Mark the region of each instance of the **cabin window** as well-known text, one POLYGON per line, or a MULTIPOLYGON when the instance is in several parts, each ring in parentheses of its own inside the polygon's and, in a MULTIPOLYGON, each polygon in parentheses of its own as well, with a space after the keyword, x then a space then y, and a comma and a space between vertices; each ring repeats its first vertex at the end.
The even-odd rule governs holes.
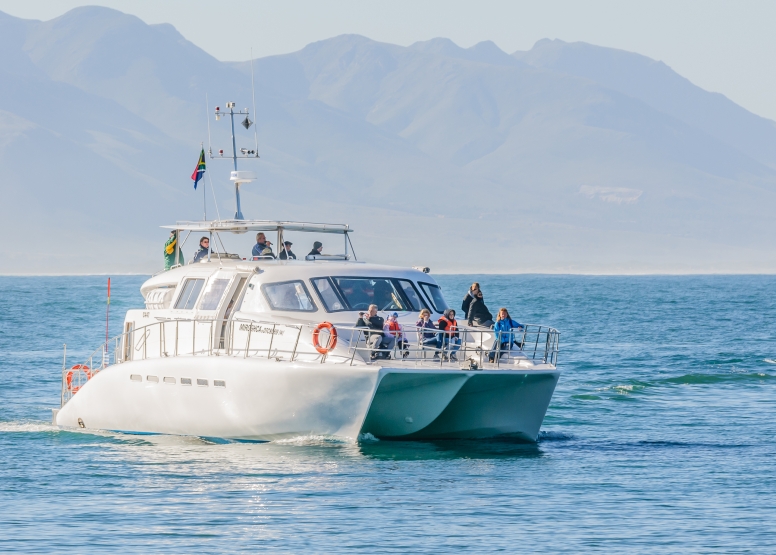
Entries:
POLYGON ((207 286, 198 306, 199 310, 216 310, 225 291, 230 281, 229 279, 218 278, 220 279, 211 279, 207 286))
POLYGON ((449 308, 442 294, 441 289, 436 285, 422 282, 418 282, 424 292, 431 302, 434 308, 438 313, 442 313, 449 308))
POLYGON ((325 278, 315 278, 311 280, 314 287, 328 312, 333 312, 347 310, 346 306, 336 291, 329 278, 323 277, 325 278))
POLYGON ((182 290, 174 307, 176 309, 190 310, 194 308, 197 299, 204 285, 205 279, 186 279, 182 288, 182 290))
POLYGON ((263 284, 261 288, 264 295, 273 310, 313 312, 317 310, 303 282, 298 280, 293 281, 263 284))
POLYGON ((351 310, 367 310, 370 304, 376 304, 380 311, 393 310, 408 311, 415 310, 401 292, 399 285, 390 278, 335 277, 331 279, 338 285, 339 291, 351 310))
POLYGON ((427 304, 423 301, 421 296, 412 282, 408 280, 396 280, 405 296, 412 306, 412 310, 417 311, 421 310, 423 308, 428 308, 427 304))

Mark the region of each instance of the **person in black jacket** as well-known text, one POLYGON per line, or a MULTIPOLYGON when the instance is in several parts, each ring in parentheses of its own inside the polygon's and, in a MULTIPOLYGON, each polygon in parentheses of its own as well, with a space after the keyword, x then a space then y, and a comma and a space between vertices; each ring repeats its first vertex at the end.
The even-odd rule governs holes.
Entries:
POLYGON ((384 319, 377 315, 377 305, 371 304, 366 313, 360 313, 355 328, 367 328, 374 331, 365 332, 366 342, 371 350, 371 359, 374 360, 380 356, 387 359, 391 358, 388 351, 394 347, 395 337, 391 334, 383 333, 384 319))
POLYGON ((278 256, 279 259, 284 260, 294 260, 298 257, 291 251, 292 242, 286 240, 283 244, 283 249, 278 256))
POLYGON ((321 255, 322 253, 322 243, 318 241, 315 241, 313 245, 313 249, 311 251, 307 256, 312 256, 321 255))
POLYGON ((474 282, 465 296, 462 302, 462 313, 468 315, 470 305, 472 301, 475 297, 477 292, 480 291, 480 286, 478 282, 474 282))
POLYGON ((492 327, 494 324, 492 315, 487 308, 484 302, 482 291, 478 291, 470 303, 467 318, 467 322, 469 326, 475 325, 482 327, 492 327))

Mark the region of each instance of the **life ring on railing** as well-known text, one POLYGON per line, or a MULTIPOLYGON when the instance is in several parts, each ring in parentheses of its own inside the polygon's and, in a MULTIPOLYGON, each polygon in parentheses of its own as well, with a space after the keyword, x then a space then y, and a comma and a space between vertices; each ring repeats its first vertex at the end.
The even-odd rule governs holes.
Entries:
POLYGON ((338 337, 336 328, 329 322, 325 321, 318 324, 312 332, 312 339, 313 345, 318 352, 325 355, 336 347, 338 337), (329 331, 330 337, 327 348, 320 345, 319 336, 321 330, 326 329, 329 331))
POLYGON ((66 386, 68 391, 74 394, 79 390, 81 386, 73 386, 73 377, 76 371, 83 371, 87 378, 87 382, 93 376, 90 369, 87 365, 81 364, 76 364, 67 372, 66 377, 66 386))

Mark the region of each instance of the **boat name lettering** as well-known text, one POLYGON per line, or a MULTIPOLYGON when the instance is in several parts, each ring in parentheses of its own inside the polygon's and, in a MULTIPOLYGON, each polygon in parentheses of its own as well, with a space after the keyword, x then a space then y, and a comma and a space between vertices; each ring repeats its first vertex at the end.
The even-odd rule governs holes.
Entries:
POLYGON ((273 329, 271 327, 242 323, 239 328, 242 331, 247 331, 250 329, 251 333, 259 333, 283 335, 285 330, 273 329))

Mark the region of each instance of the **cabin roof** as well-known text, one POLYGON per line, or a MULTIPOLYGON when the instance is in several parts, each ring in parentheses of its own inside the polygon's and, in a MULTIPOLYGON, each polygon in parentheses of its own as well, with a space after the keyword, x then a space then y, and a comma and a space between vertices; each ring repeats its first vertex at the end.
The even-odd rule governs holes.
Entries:
POLYGON ((145 282, 141 288, 144 293, 152 288, 177 283, 188 277, 208 277, 218 272, 236 273, 241 272, 255 273, 263 276, 261 281, 282 281, 288 279, 307 279, 328 276, 393 277, 406 278, 416 281, 429 281, 436 284, 434 279, 418 269, 370 263, 347 261, 314 261, 294 260, 290 261, 272 260, 249 261, 237 260, 219 260, 214 258, 209 262, 185 265, 156 275, 145 282))

